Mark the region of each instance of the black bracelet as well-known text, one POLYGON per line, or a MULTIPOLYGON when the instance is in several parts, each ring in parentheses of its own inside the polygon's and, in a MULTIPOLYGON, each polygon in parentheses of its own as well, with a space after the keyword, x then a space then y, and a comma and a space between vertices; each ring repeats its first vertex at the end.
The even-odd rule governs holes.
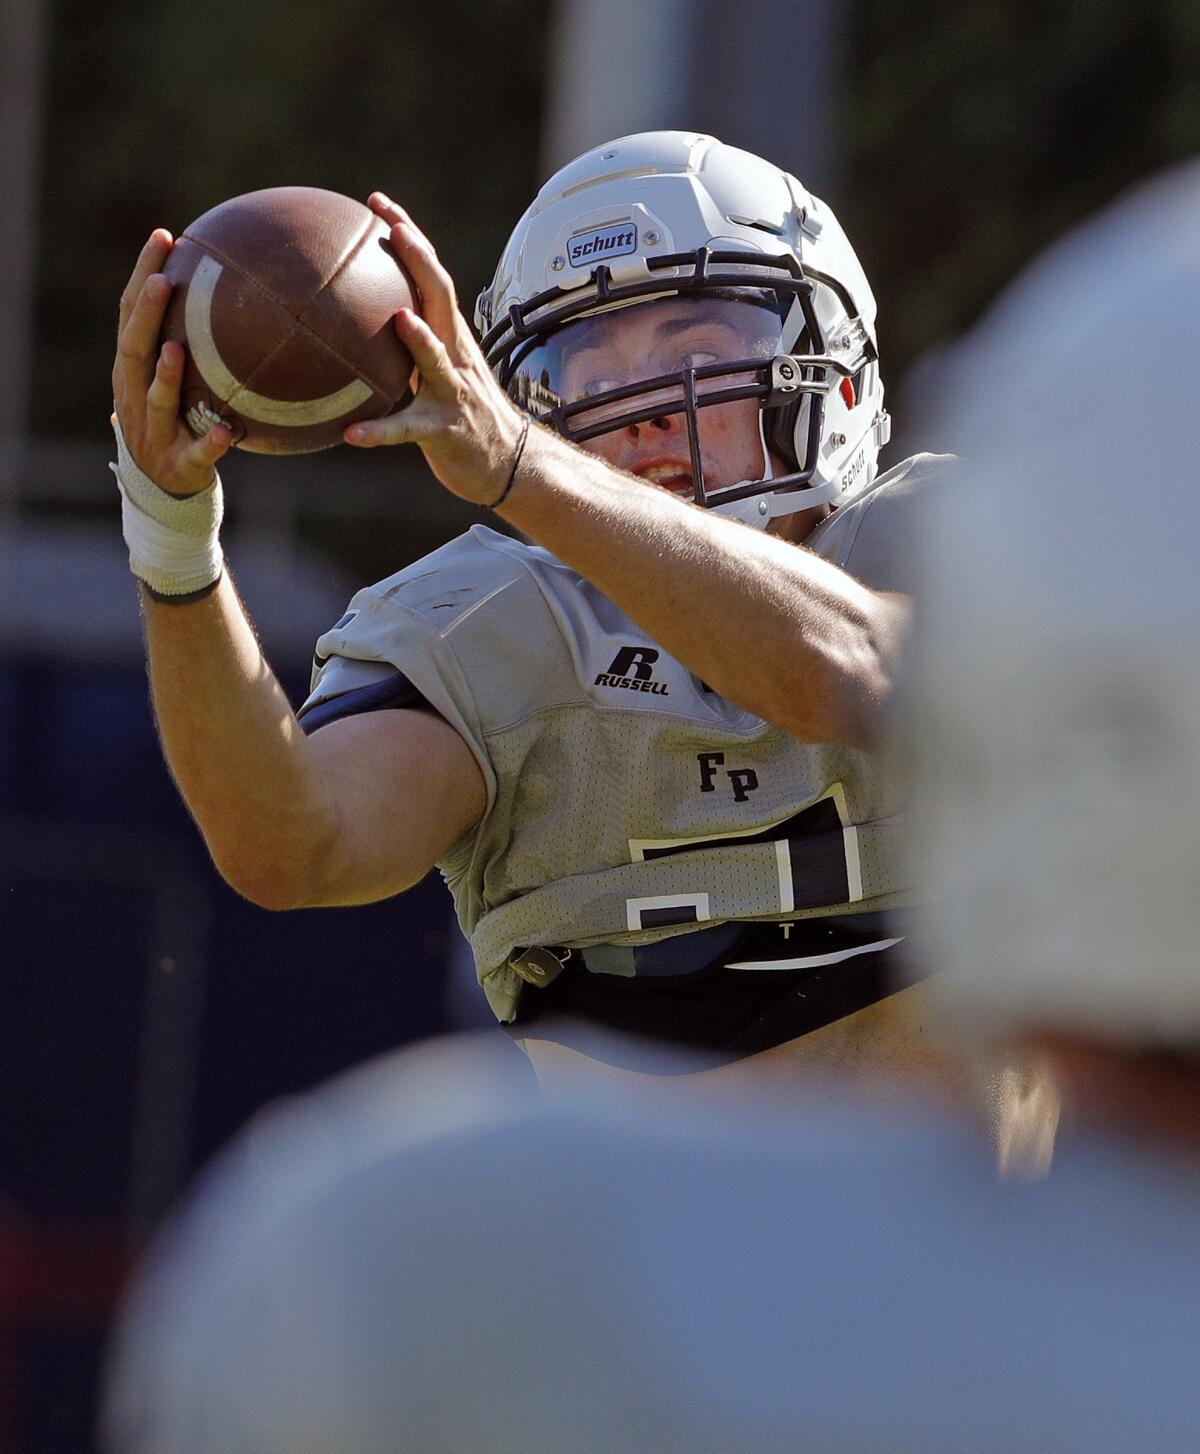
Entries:
POLYGON ((506 485, 496 500, 492 501, 488 508, 495 509, 503 502, 512 489, 522 457, 529 431, 532 416, 525 414, 523 422, 523 428, 506 485))
POLYGON ((142 590, 155 602, 168 605, 182 605, 191 604, 207 597, 216 590, 224 574, 223 571, 209 584, 194 591, 181 594, 166 594, 158 591, 139 579, 142 590))

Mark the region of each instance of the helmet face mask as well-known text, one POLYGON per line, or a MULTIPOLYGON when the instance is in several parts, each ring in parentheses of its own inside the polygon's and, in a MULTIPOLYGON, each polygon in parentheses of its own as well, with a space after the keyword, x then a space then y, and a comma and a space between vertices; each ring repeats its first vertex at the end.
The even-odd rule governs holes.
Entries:
POLYGON ((874 298, 834 218, 795 181, 768 163, 703 136, 668 132, 628 138, 582 157, 548 182, 517 228, 475 313, 487 359, 508 392, 523 408, 581 446, 653 420, 681 416, 687 435, 695 502, 762 526, 775 516, 838 501, 849 487, 869 482, 887 432, 873 331, 874 298), (702 424, 707 409, 743 400, 757 402, 759 448, 749 474, 733 480, 705 467, 702 424), (686 303, 707 326, 720 317, 730 325, 718 340, 710 328, 692 350, 657 344, 636 358, 612 348, 582 375, 578 359, 601 338, 613 342, 631 324, 675 307, 674 328, 686 303), (844 278, 815 266, 820 261, 839 265, 844 278), (672 240, 697 243, 684 252, 670 246, 672 240))
POLYGON ((702 251, 700 256, 669 255, 657 261, 662 279, 615 285, 608 268, 600 264, 594 275, 595 296, 559 289, 518 306, 485 340, 487 356, 507 391, 528 411, 579 445, 662 417, 685 416, 695 502, 711 508, 761 494, 764 477, 778 490, 808 486, 814 474, 825 396, 853 372, 852 365, 821 350, 821 326, 811 302, 812 287, 789 257, 754 259, 752 280, 744 253, 702 251), (700 414, 707 408, 752 398, 764 413, 763 451, 773 447, 789 471, 776 476, 767 453, 758 478, 720 481, 705 466, 700 414), (639 343, 649 322, 656 334, 652 348, 621 348, 636 308, 639 343), (803 454, 795 451, 796 422, 803 402, 808 401, 803 454), (801 340, 815 340, 817 352, 791 352, 801 340), (764 429, 772 422, 770 447, 764 429))

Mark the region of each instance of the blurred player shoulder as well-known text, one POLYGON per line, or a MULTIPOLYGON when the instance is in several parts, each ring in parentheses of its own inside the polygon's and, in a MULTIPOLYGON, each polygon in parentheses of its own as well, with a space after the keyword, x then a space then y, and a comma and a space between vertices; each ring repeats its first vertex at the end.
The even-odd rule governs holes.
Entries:
POLYGON ((985 1151, 957 1129, 898 1105, 883 1113, 815 1096, 804 1107, 768 1100, 708 1107, 624 1093, 541 1098, 514 1081, 478 1039, 393 1056, 259 1122, 210 1176, 187 1217, 168 1232, 117 1341, 109 1425, 112 1454, 171 1449, 183 1454, 401 1448, 609 1454, 624 1448, 667 1454, 792 1454, 798 1428, 810 1454, 890 1454, 900 1447, 985 1454, 1128 1454, 1129 1449, 1192 1450, 1200 1408, 1193 1353, 1200 1326, 1193 1270, 1200 1262, 1197 1177, 1172 1162, 1142 1162, 1102 1143, 1081 1142, 1046 1184, 998 1187, 985 1151))

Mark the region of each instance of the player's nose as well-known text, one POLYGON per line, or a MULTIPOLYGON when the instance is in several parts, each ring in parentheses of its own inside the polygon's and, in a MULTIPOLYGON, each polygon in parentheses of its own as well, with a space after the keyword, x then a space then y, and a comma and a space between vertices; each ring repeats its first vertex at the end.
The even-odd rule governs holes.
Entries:
POLYGON ((670 434, 685 432, 682 416, 675 414, 664 414, 643 422, 627 425, 625 432, 628 439, 635 442, 641 438, 643 431, 670 434))

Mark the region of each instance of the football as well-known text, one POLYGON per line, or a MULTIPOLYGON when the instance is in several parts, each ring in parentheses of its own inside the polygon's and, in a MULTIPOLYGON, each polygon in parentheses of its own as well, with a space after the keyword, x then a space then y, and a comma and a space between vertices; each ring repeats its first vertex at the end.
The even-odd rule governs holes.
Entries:
POLYGON ((306 187, 278 187, 238 196, 204 213, 178 237, 163 270, 174 288, 163 324, 163 339, 181 341, 188 350, 180 406, 189 428, 199 436, 220 419, 230 426, 241 449, 278 454, 311 452, 338 444, 348 423, 388 414, 407 401, 413 362, 391 326, 394 312, 414 304, 413 290, 389 243, 389 227, 363 204, 334 192, 306 187))

